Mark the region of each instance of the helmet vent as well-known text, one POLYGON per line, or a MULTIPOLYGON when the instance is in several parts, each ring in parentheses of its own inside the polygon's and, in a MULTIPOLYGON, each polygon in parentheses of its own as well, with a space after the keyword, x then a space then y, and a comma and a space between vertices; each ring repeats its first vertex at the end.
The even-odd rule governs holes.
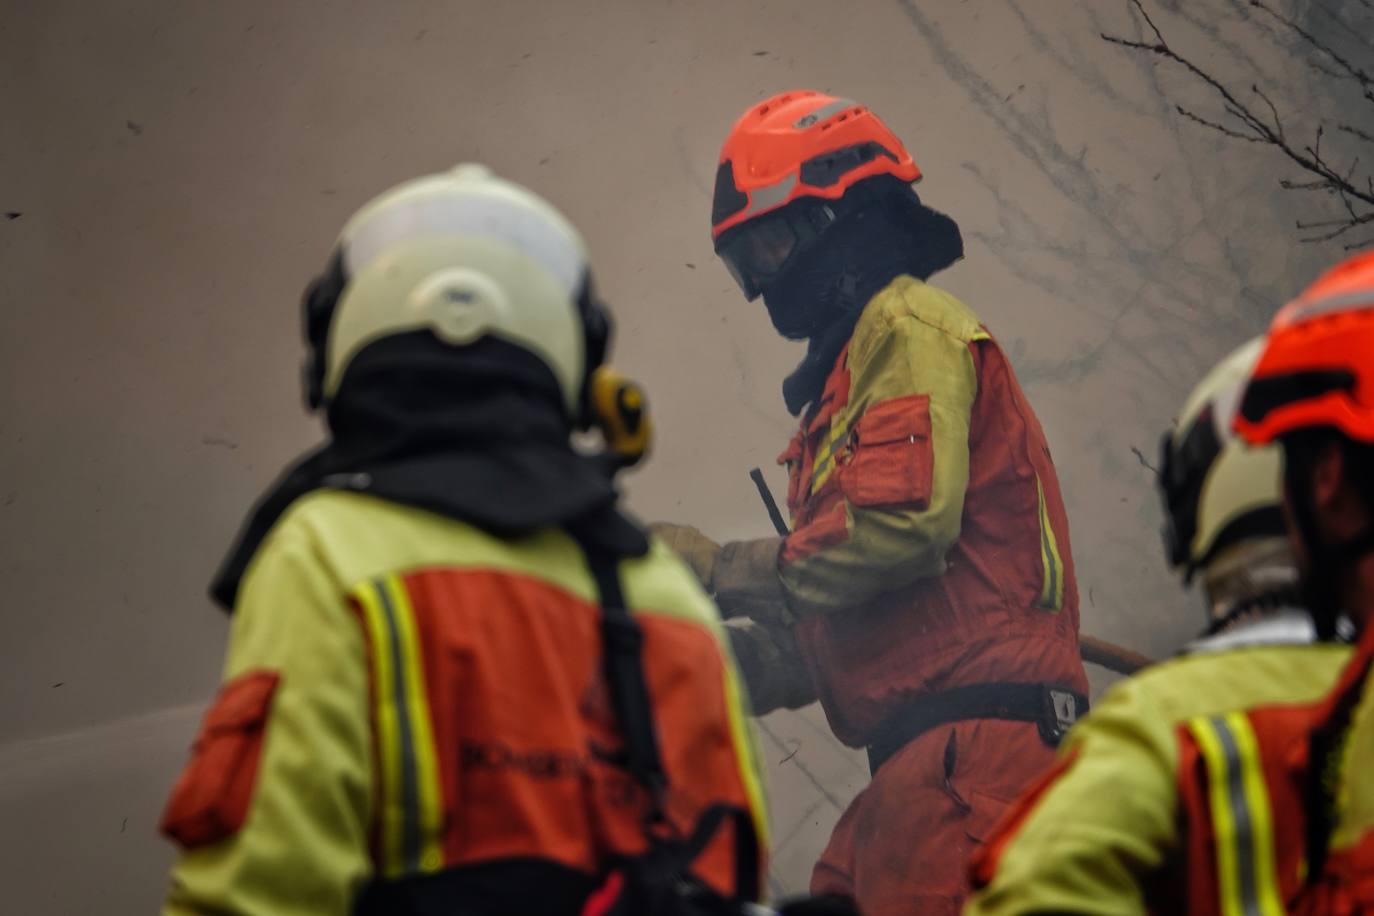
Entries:
POLYGON ((870 141, 866 143, 836 149, 812 158, 802 164, 799 177, 802 183, 814 187, 828 187, 833 185, 846 175, 880 156, 885 156, 895 162, 898 161, 895 155, 877 142, 870 141))

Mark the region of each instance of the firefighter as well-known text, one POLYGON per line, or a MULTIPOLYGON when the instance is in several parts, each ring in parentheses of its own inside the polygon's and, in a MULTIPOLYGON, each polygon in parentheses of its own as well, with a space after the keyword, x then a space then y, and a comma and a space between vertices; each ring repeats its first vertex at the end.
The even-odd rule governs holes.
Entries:
POLYGON ((1293 911, 1303 913, 1374 913, 1374 680, 1368 675, 1374 659, 1374 253, 1365 253, 1337 265, 1276 316, 1236 419, 1237 431, 1254 444, 1280 443, 1285 457, 1285 503, 1290 534, 1300 562, 1304 594, 1320 632, 1331 634, 1348 625, 1360 636, 1356 652, 1293 758, 1302 764, 1301 779, 1307 818, 1303 835, 1309 882, 1293 911))
POLYGON ((702 889, 754 899, 766 848, 764 801, 741 688, 712 603, 686 569, 619 509, 607 458, 574 452, 569 440, 609 399, 633 416, 642 407, 622 389, 603 391, 611 319, 593 292, 582 237, 556 210, 528 191, 471 165, 404 183, 368 203, 344 227, 327 266, 305 295, 307 403, 327 419, 327 443, 289 470, 257 505, 213 585, 211 594, 232 616, 224 679, 165 810, 161 829, 181 847, 164 910, 168 914, 578 913, 591 894, 600 913, 616 913, 615 897, 644 873, 615 871, 651 851, 679 853, 702 889), (721 829, 696 831, 708 810, 721 829))
POLYGON ((1208 375, 1188 399, 1176 427, 1164 437, 1159 484, 1164 500, 1166 555, 1185 583, 1200 577, 1209 615, 1208 629, 1176 659, 1113 687, 1069 736, 1054 768, 1016 807, 973 863, 976 891, 967 910, 969 914, 1103 913, 1273 914, 1298 889, 1302 875, 1301 794, 1284 785, 1274 794, 1261 791, 1266 772, 1284 763, 1281 753, 1260 754, 1256 732, 1277 744, 1300 735, 1348 658, 1348 647, 1315 642, 1312 621, 1300 604, 1296 563, 1285 533, 1281 504, 1281 457, 1276 447, 1250 449, 1231 432, 1232 416, 1264 341, 1257 338, 1237 350, 1208 375))
POLYGON ((792 527, 788 536, 716 546, 705 536, 685 526, 667 529, 721 605, 758 713, 821 701, 833 732, 844 744, 867 749, 874 778, 844 813, 813 873, 811 891, 850 895, 868 916, 957 913, 967 887, 962 863, 1012 798, 1053 759, 1053 744, 1088 702, 1077 642, 1078 601, 1065 512, 1045 436, 1001 349, 971 309, 927 280, 962 257, 962 238, 952 219, 924 205, 911 187, 921 174, 900 140, 865 105, 817 92, 795 90, 769 99, 746 110, 725 141, 716 176, 712 215, 714 247, 749 301, 761 297, 779 334, 808 343, 805 358, 783 384, 784 401, 801 426, 779 461, 787 466, 792 527))

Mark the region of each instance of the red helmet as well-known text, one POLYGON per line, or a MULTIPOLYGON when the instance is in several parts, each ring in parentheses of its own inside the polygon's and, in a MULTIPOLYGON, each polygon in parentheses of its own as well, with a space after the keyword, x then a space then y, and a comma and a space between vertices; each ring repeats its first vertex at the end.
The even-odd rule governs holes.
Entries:
POLYGON ((1270 328, 1262 355, 1253 371, 1234 424, 1235 431, 1254 445, 1263 445, 1305 428, 1330 427, 1355 440, 1374 444, 1374 252, 1350 258, 1321 276, 1314 284, 1277 314, 1270 328))
POLYGON ((782 93, 750 108, 734 125, 722 148, 713 197, 712 232, 717 251, 751 300, 758 295, 760 284, 775 276, 800 244, 817 235, 835 219, 834 209, 820 208, 809 218, 798 222, 775 212, 801 198, 837 201, 860 180, 887 174, 910 184, 922 176, 902 143, 870 109, 853 101, 807 90, 782 93), (730 231, 747 225, 751 232, 730 231))

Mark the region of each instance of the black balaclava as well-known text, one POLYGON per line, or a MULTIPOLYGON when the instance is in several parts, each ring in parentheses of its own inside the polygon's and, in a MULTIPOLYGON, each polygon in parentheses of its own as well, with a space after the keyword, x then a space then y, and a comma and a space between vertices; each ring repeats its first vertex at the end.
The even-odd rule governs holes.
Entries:
MULTIPOLYGON (((787 409, 795 416, 819 397, 827 377, 848 340, 865 305, 896 277, 906 274, 924 280, 963 257, 963 242, 958 226, 951 218, 922 204, 910 186, 887 175, 859 183, 849 193, 859 200, 816 240, 763 291, 764 301, 776 330, 787 339, 808 340, 807 355, 782 384, 787 409)), ((800 200, 792 206, 819 206, 815 200, 800 200)))
MULTIPOLYGON (((1306 549, 1307 568, 1303 573, 1301 584, 1304 604, 1311 614, 1319 639, 1334 639, 1341 615, 1349 610, 1342 606, 1340 594, 1341 580, 1355 562, 1374 549, 1374 525, 1342 543, 1331 544, 1320 537, 1311 490, 1317 459, 1322 449, 1335 441, 1343 449, 1346 468, 1356 469, 1370 460, 1369 450, 1348 444, 1331 431, 1315 431, 1309 434, 1296 436, 1285 442, 1284 484, 1294 523, 1306 549)), ((1374 475, 1355 472, 1356 488, 1366 507, 1374 507, 1374 475)))
POLYGON ((519 537, 549 526, 563 527, 583 544, 616 556, 641 556, 649 547, 643 530, 621 511, 612 466, 600 456, 577 453, 570 441, 573 426, 552 371, 532 353, 490 335, 460 348, 440 341, 429 330, 416 330, 372 341, 353 358, 327 411, 330 438, 283 473, 252 510, 212 584, 211 595, 226 610, 232 609, 241 580, 254 554, 276 521, 298 499, 319 488, 353 491, 458 519, 500 537, 519 537))

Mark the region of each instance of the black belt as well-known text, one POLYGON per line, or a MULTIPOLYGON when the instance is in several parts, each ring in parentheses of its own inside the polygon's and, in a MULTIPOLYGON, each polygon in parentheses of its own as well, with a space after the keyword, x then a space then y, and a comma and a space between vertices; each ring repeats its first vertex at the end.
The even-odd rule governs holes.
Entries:
POLYGON ((1041 738, 1051 747, 1057 746, 1066 732, 1089 707, 1088 698, 1072 689, 1049 684, 991 683, 954 688, 943 692, 923 696, 909 707, 893 716, 880 728, 867 748, 871 773, 875 773, 886 760, 925 732, 941 725, 959 721, 993 719, 1034 722, 1038 725, 1041 738))

